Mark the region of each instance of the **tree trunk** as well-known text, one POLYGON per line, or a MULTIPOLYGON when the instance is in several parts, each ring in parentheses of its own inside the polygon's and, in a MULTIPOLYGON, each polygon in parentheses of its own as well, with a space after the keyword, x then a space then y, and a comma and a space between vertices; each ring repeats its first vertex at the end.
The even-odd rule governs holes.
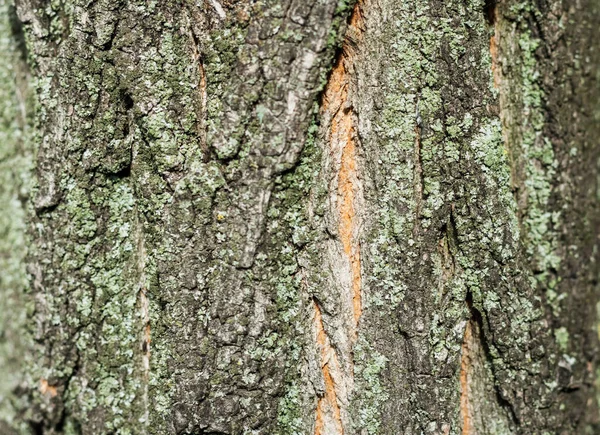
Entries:
POLYGON ((158 0, 17 0, 16 7, 0 0, 0 202, 0 292, 1 434, 244 434, 385 435, 600 434, 596 398, 599 211, 600 6, 596 0, 358 0, 158 0))

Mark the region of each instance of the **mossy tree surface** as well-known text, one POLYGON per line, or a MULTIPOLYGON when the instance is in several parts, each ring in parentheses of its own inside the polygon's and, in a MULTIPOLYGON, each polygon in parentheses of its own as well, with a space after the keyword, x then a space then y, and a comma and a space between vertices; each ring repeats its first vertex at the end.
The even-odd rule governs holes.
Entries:
POLYGON ((0 346, 3 381, 0 393, 0 434, 37 434, 521 434, 598 433, 595 381, 597 347, 596 316, 598 261, 600 124, 598 74, 600 6, 594 0, 566 1, 392 0, 262 0, 256 1, 18 0, 14 7, 2 0, 0 87, 1 219, 2 308, 0 346))

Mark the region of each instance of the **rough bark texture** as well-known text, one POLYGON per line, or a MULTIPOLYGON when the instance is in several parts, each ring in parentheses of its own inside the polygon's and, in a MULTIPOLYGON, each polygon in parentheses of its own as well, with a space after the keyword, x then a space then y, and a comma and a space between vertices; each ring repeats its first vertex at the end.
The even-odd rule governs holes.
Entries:
POLYGON ((185 1, 105 0, 18 0, 15 8, 1 0, 0 105, 1 247, 0 434, 313 434, 317 435, 432 434, 598 434, 596 398, 597 336, 600 123, 598 75, 600 6, 596 1, 362 0, 352 4, 336 0, 185 1))

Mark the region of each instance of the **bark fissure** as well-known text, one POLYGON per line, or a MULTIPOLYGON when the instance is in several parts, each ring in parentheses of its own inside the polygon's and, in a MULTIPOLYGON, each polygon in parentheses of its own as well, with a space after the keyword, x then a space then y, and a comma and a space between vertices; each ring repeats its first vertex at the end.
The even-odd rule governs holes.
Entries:
POLYGON ((148 285, 146 281, 147 256, 143 231, 140 223, 136 218, 137 258, 137 271, 139 278, 138 284, 140 313, 140 319, 142 331, 141 343, 142 375, 142 393, 143 415, 140 421, 144 428, 142 432, 147 433, 145 429, 149 423, 149 414, 150 410, 149 395, 150 368, 151 366, 151 334, 150 309, 148 291, 148 285))
POLYGON ((507 418, 510 422, 503 429, 519 427, 519 420, 511 403, 502 397, 494 370, 494 362, 486 335, 483 316, 479 310, 474 306, 472 293, 469 291, 466 296, 466 304, 469 314, 461 347, 460 382, 461 389, 460 402, 460 407, 462 422, 462 435, 473 435, 493 433, 492 428, 494 423, 502 427, 502 418, 507 418), (499 421, 492 423, 486 422, 492 416, 499 421), (505 412, 499 413, 499 409, 505 412))
POLYGON ((346 143, 343 147, 341 159, 341 165, 338 178, 338 196, 340 200, 340 219, 339 232, 345 254, 350 264, 351 274, 351 286, 354 327, 352 334, 356 338, 359 319, 362 313, 361 278, 360 246, 357 240, 358 223, 355 196, 357 173, 357 161, 354 128, 338 123, 337 127, 341 129, 347 129, 346 143))
POLYGON ((342 315, 345 324, 343 333, 346 344, 339 347, 340 356, 332 349, 324 353, 324 345, 327 335, 319 308, 315 302, 315 318, 318 334, 317 341, 321 349, 321 360, 322 374, 325 384, 325 395, 318 399, 315 421, 315 435, 336 434, 343 434, 349 421, 347 412, 354 381, 353 349, 358 337, 358 328, 363 308, 362 294, 361 255, 359 236, 360 228, 361 187, 358 156, 358 135, 355 112, 352 105, 353 79, 352 75, 354 58, 364 30, 362 19, 363 2, 359 1, 355 5, 349 18, 345 38, 322 95, 321 114, 330 117, 326 138, 326 145, 335 162, 335 192, 331 193, 334 200, 335 208, 333 212, 338 223, 337 236, 341 244, 344 261, 348 268, 348 280, 341 280, 340 305, 344 311, 342 315), (332 353, 333 357, 326 358, 327 352, 332 353), (326 421, 333 421, 329 425, 329 429, 326 421), (340 365, 339 360, 345 361, 340 365))
MULTIPOLYGON (((202 46, 199 38, 195 31, 194 27, 190 23, 189 30, 192 42, 193 57, 198 66, 199 79, 198 82, 198 91, 201 97, 196 105, 200 106, 196 108, 197 120, 197 129, 200 139, 200 143, 203 154, 203 160, 205 163, 209 161, 211 157, 209 147, 207 141, 207 130, 208 112, 207 108, 208 100, 208 84, 206 74, 205 61, 201 50, 202 46)), ((189 5, 186 1, 186 5, 189 10, 189 5)))
POLYGON ((472 422, 473 418, 472 414, 473 412, 472 406, 470 400, 470 395, 469 391, 470 387, 470 375, 472 362, 471 349, 473 345, 472 321, 468 319, 464 334, 464 340, 461 349, 460 382, 461 388, 460 405, 460 409, 462 417, 462 435, 474 435, 472 422))
POLYGON ((421 138, 423 127, 423 122, 419 110, 419 100, 417 96, 416 107, 416 115, 415 113, 416 122, 414 130, 415 135, 414 166, 414 176, 413 180, 414 188, 414 194, 416 205, 414 226, 413 229, 413 236, 416 238, 419 232, 421 215, 422 211, 422 206, 424 198, 424 183, 425 181, 423 169, 422 142, 421 138))
POLYGON ((493 26, 495 24, 496 16, 497 0, 485 0, 484 7, 484 14, 488 24, 493 26))
POLYGON ((313 301, 314 309, 316 337, 316 341, 319 348, 321 363, 321 367, 324 384, 324 388, 323 397, 318 398, 315 420, 315 435, 344 434, 344 428, 341 417, 339 400, 337 391, 341 377, 344 376, 339 365, 338 358, 335 349, 332 347, 325 331, 320 307, 318 305, 317 301, 313 301))

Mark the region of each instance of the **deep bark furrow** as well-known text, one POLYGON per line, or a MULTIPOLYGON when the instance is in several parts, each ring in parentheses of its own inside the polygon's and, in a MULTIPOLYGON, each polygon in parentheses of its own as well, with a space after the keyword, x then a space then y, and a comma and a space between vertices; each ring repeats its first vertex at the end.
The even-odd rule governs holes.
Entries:
POLYGON ((359 49, 363 29, 362 14, 367 2, 359 1, 355 5, 349 19, 345 37, 323 93, 320 115, 324 122, 324 153, 328 156, 326 168, 332 175, 324 175, 331 180, 329 187, 331 220, 337 223, 337 237, 341 246, 329 254, 334 256, 326 261, 333 265, 332 270, 336 278, 336 289, 331 289, 329 293, 336 295, 330 303, 337 305, 336 315, 339 319, 325 326, 319 306, 315 304, 315 321, 318 345, 321 349, 321 364, 325 390, 317 401, 315 435, 335 434, 341 435, 350 431, 351 416, 348 407, 354 386, 354 368, 353 353, 358 334, 359 321, 362 314, 362 298, 360 238, 360 226, 359 221, 362 211, 362 189, 357 158, 358 150, 358 134, 356 130, 356 117, 352 105, 353 93, 355 88, 352 76, 354 57, 359 49))
POLYGON ((347 374, 341 371, 336 352, 332 347, 325 331, 320 309, 315 301, 315 318, 316 340, 320 354, 320 362, 325 390, 317 402, 314 435, 337 434, 342 435, 344 432, 344 426, 342 421, 338 393, 339 386, 344 384, 343 379, 347 374))

